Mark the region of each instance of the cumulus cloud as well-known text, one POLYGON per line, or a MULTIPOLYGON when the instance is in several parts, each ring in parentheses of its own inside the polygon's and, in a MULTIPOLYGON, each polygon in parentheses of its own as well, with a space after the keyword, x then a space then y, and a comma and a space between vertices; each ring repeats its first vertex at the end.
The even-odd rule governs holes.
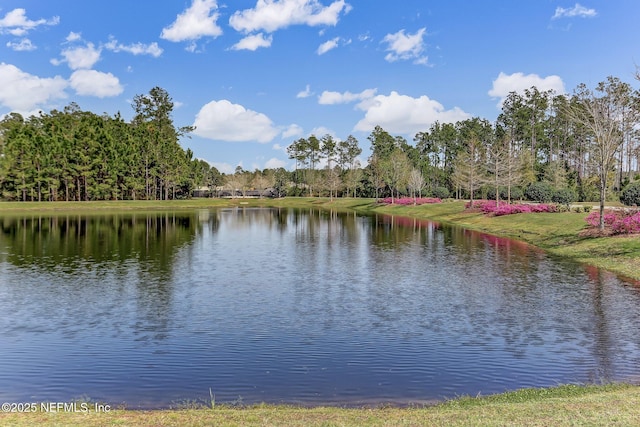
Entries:
POLYGON ((104 45, 107 50, 115 52, 125 52, 130 53, 134 55, 149 55, 157 58, 163 53, 163 49, 155 42, 148 44, 144 44, 139 42, 127 45, 122 44, 118 42, 115 38, 110 38, 109 42, 104 45))
POLYGON ((337 47, 340 39, 339 37, 336 37, 324 43, 323 43, 318 47, 317 52, 318 55, 322 55, 327 52, 337 47))
POLYGON ((74 72, 69 79, 70 86, 75 90, 78 95, 87 96, 95 96, 100 98, 116 96, 123 92, 123 88, 117 77, 110 73, 106 73, 94 70, 88 70, 82 69, 74 72))
POLYGON ((311 88, 310 90, 310 85, 306 85, 305 90, 303 91, 297 92, 299 93, 295 96, 298 98, 306 98, 312 95, 311 88))
POLYGON ((283 160, 275 158, 270 158, 265 164, 265 168, 267 169, 271 169, 284 168, 287 166, 287 162, 283 160))
POLYGON ((320 138, 326 135, 330 135, 331 136, 335 139, 337 139, 336 133, 331 129, 324 126, 319 126, 314 128, 309 132, 309 136, 314 135, 320 138))
POLYGON ((66 98, 65 90, 68 85, 67 81, 59 76, 51 78, 42 78, 29 74, 10 64, 0 63, 0 104, 17 111, 23 111, 32 110, 39 106, 48 102, 66 98))
POLYGON ((212 166, 216 168, 220 173, 228 174, 234 174, 237 165, 235 166, 228 163, 218 162, 206 162, 208 163, 212 166))
POLYGON ((64 62, 73 70, 82 69, 91 69, 95 63, 99 61, 101 53, 101 49, 96 47, 91 43, 87 43, 87 46, 72 47, 62 51, 63 60, 51 59, 51 64, 58 65, 64 62))
POLYGON ((270 119, 264 114, 249 110, 238 104, 234 104, 227 100, 212 101, 202 107, 196 116, 194 124, 196 128, 195 134, 202 137, 215 140, 232 141, 253 141, 264 143, 272 141, 279 132, 270 119))
POLYGON ((57 25, 59 22, 59 17, 56 16, 48 20, 46 19, 31 20, 27 18, 25 8, 17 8, 8 12, 0 21, 0 34, 7 33, 19 37, 26 35, 30 31, 41 25, 57 25))
POLYGON ((426 28, 422 28, 413 34, 406 34, 404 29, 392 34, 387 34, 382 41, 388 45, 386 51, 390 52, 384 58, 389 62, 394 62, 400 60, 412 60, 418 64, 426 64, 429 58, 423 55, 425 49, 424 38, 426 32, 426 28))
POLYGON ((556 75, 541 77, 536 74, 530 74, 526 75, 520 72, 508 75, 501 71, 497 78, 493 81, 492 88, 488 93, 491 97, 500 99, 498 106, 500 107, 508 94, 512 92, 523 94, 525 90, 534 86, 541 91, 552 90, 556 93, 560 94, 565 93, 564 83, 560 77, 556 75))
MULTIPOLYGON (((303 134, 303 128, 296 124, 290 124, 282 133, 282 139, 283 139, 300 136, 303 134)), ((275 146, 274 144, 274 149, 278 149, 275 146)))
POLYGON ((28 38, 24 38, 16 42, 8 42, 7 41, 6 46, 15 51, 32 51, 36 49, 36 46, 32 44, 31 40, 27 39, 28 38))
POLYGON ((415 98, 392 91, 389 95, 378 95, 371 99, 364 100, 358 105, 359 109, 365 111, 365 117, 356 124, 354 130, 368 132, 372 130, 378 124, 389 132, 401 134, 414 134, 429 128, 434 122, 453 123, 470 118, 469 114, 457 107, 446 110, 443 105, 425 95, 415 98))
POLYGON ((258 31, 274 32, 292 25, 306 25, 311 26, 326 25, 335 26, 342 12, 347 13, 352 9, 344 0, 338 0, 325 7, 316 0, 258 0, 255 8, 235 12, 229 19, 229 23, 234 30, 248 33, 258 31))
POLYGON ((552 19, 567 18, 571 18, 575 17, 586 18, 595 17, 597 14, 596 10, 591 8, 587 8, 583 6, 578 3, 576 3, 574 7, 570 8, 556 7, 555 13, 552 17, 552 19))
POLYGON ((81 33, 70 32, 66 38, 65 40, 68 42, 80 41, 82 39, 81 34, 81 33))
POLYGON ((233 50, 249 50, 254 51, 262 47, 270 47, 273 39, 270 34, 267 38, 263 33, 259 33, 254 35, 250 35, 244 38, 234 45, 232 47, 233 50))
POLYGON ((327 105, 340 104, 348 103, 356 101, 361 101, 373 98, 377 94, 377 89, 366 89, 359 93, 352 93, 348 91, 343 93, 332 91, 324 91, 320 96, 318 100, 319 104, 327 105))
POLYGON ((217 24, 217 20, 219 16, 217 3, 216 0, 193 0, 191 6, 183 12, 177 16, 176 20, 170 25, 162 30, 160 37, 173 42, 178 42, 188 40, 196 40, 203 37, 217 37, 222 34, 222 30, 217 24))

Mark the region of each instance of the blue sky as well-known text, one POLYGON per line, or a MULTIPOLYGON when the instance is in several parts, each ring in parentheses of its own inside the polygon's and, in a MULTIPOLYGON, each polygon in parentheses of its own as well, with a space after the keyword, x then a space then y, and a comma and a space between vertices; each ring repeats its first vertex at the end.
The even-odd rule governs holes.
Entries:
POLYGON ((363 164, 369 154, 367 137, 376 125, 411 141, 416 132, 427 130, 434 121, 453 122, 475 116, 496 120, 501 98, 511 91, 521 91, 534 85, 570 94, 580 82, 592 87, 611 74, 637 87, 632 75, 640 62, 640 3, 636 0, 585 0, 581 2, 557 0, 496 0, 474 1, 448 0, 150 0, 0 0, 0 117, 14 110, 26 115, 42 110, 60 109, 74 101, 84 110, 112 115, 119 111, 127 121, 133 116, 132 98, 157 86, 167 90, 175 103, 174 121, 177 126, 196 125, 196 132, 181 144, 225 173, 232 172, 238 164, 248 170, 292 165, 285 148, 297 138, 329 134, 341 140, 353 134, 363 148, 363 164))

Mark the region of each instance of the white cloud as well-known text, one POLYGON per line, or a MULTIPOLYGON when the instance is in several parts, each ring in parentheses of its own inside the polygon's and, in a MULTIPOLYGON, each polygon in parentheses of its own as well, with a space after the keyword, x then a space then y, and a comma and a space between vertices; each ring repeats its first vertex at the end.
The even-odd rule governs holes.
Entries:
POLYGON ((32 51, 36 49, 36 46, 32 44, 32 43, 29 39, 25 38, 24 38, 17 42, 7 42, 6 45, 8 47, 15 51, 32 51))
POLYGON ((74 72, 69 79, 70 86, 75 90, 78 95, 89 96, 95 96, 100 98, 116 96, 123 92, 123 88, 117 77, 110 73, 106 73, 93 70, 86 70, 82 69, 74 72))
POLYGON ((208 162, 211 166, 215 167, 220 173, 229 174, 234 174, 237 166, 238 165, 234 166, 228 163, 214 162, 208 162))
POLYGON ((178 42, 188 40, 195 40, 205 36, 216 37, 222 35, 222 30, 217 24, 217 20, 219 16, 217 3, 216 0, 193 0, 191 6, 183 12, 177 16, 176 21, 169 26, 163 29, 160 37, 169 41, 178 42))
POLYGON ((318 55, 322 55, 327 52, 337 47, 340 39, 339 37, 336 37, 324 43, 323 43, 318 47, 317 52, 318 55))
POLYGON ((110 38, 109 42, 104 45, 106 49, 117 53, 122 51, 136 55, 150 55, 157 58, 163 53, 163 49, 155 42, 149 44, 137 43, 126 45, 121 44, 114 38, 110 38))
POLYGON ((423 39, 426 32, 426 28, 422 28, 413 34, 405 34, 404 29, 392 34, 387 34, 382 41, 388 44, 386 51, 390 52, 384 57, 388 62, 392 62, 400 60, 409 60, 413 59, 416 64, 426 64, 428 59, 423 53, 425 49, 425 45, 423 39))
POLYGON ((306 85, 305 90, 303 91, 297 92, 299 93, 295 96, 298 98, 306 98, 312 95, 311 88, 310 90, 310 85, 306 85))
POLYGON ((319 138, 320 138, 326 135, 331 135, 334 139, 337 138, 336 133, 332 130, 328 128, 323 126, 318 126, 320 127, 313 128, 311 132, 309 132, 309 136, 314 135, 319 138))
POLYGON ((425 95, 415 98, 392 91, 389 95, 378 95, 371 99, 365 100, 358 105, 359 109, 365 111, 365 117, 357 123, 354 129, 358 131, 371 131, 377 124, 389 132, 403 134, 414 134, 427 129, 436 121, 443 123, 453 123, 466 119, 471 116, 457 107, 447 110, 438 102, 429 98, 425 95))
POLYGON ((340 104, 348 103, 356 101, 361 101, 372 98, 376 95, 377 89, 366 89, 359 93, 352 93, 348 91, 343 93, 332 91, 325 91, 320 95, 319 100, 319 104, 327 105, 340 104))
POLYGON ((271 35, 265 37, 263 33, 259 33, 254 35, 250 35, 240 40, 239 42, 232 46, 232 50, 249 50, 254 51, 261 47, 270 47, 273 39, 271 35))
POLYGON ((325 7, 316 0, 258 0, 255 8, 236 12, 229 18, 229 23, 234 30, 244 32, 265 31, 270 33, 292 25, 306 25, 310 26, 325 25, 336 26, 341 12, 348 13, 352 8, 343 0, 338 0, 325 7))
POLYGON ((79 41, 82 39, 81 34, 81 33, 70 32, 66 38, 66 41, 69 42, 79 41))
MULTIPOLYGON (((296 124, 290 124, 282 133, 282 139, 284 139, 292 137, 301 136, 303 133, 303 128, 296 124)), ((275 146, 274 147, 274 149, 278 149, 275 146)))
POLYGON ((26 10, 22 8, 17 8, 5 14, 4 18, 0 19, 0 34, 7 33, 18 37, 22 37, 30 31, 41 25, 57 25, 59 22, 59 17, 54 17, 48 20, 44 19, 40 19, 35 21, 31 20, 26 17, 26 10))
POLYGON ((256 141, 262 143, 270 142, 280 132, 266 115, 247 109, 241 105, 232 103, 226 99, 218 101, 212 101, 202 107, 196 116, 194 125, 197 129, 193 132, 199 136, 214 140, 235 141, 256 141))
POLYGON ((534 86, 541 91, 552 90, 559 94, 565 93, 564 83, 560 77, 556 75, 547 76, 543 78, 536 74, 531 74, 525 75, 520 72, 508 75, 502 72, 500 72, 497 78, 493 81, 492 88, 488 93, 492 98, 499 98, 498 108, 499 108, 508 94, 512 92, 523 94, 525 90, 534 86))
POLYGON ((82 69, 90 69, 100 59, 101 49, 95 47, 92 43, 88 43, 86 46, 69 48, 62 51, 63 60, 54 59, 51 61, 54 65, 58 65, 63 62, 67 62, 68 66, 73 70, 82 69))
POLYGON ((265 168, 267 169, 271 169, 284 168, 288 165, 286 161, 275 158, 270 158, 265 164, 265 168))
POLYGON ((595 9, 590 9, 583 6, 578 3, 577 2, 573 8, 567 8, 557 7, 555 13, 551 19, 568 18, 578 17, 585 18, 596 17, 597 13, 595 9))
POLYGON ((51 101, 66 98, 66 94, 64 91, 68 84, 66 80, 59 76, 51 78, 42 78, 29 74, 10 64, 0 63, 0 104, 1 104, 13 110, 25 111, 34 109, 38 106, 51 101))
POLYGON ((195 41, 191 41, 185 48, 185 50, 191 53, 195 53, 199 52, 197 48, 198 47, 196 42, 195 41))

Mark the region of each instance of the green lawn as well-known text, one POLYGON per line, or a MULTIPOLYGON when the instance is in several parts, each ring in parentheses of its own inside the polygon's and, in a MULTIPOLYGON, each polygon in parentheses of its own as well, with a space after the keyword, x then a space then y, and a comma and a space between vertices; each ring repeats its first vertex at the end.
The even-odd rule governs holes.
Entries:
POLYGON ((585 218, 589 214, 572 212, 558 213, 537 213, 506 215, 497 217, 487 216, 481 213, 465 211, 463 201, 430 205, 414 206, 388 206, 376 208, 376 212, 430 219, 457 225, 491 234, 518 239, 539 247, 555 255, 571 259, 583 263, 604 268, 625 277, 640 281, 640 238, 633 236, 590 237, 580 234, 588 228, 585 218))
POLYGON ((309 408, 263 405, 244 407, 232 407, 218 406, 195 409, 145 411, 114 409, 107 413, 98 413, 91 411, 84 413, 63 412, 53 413, 0 413, 0 425, 21 427, 32 426, 150 426, 334 426, 603 426, 640 426, 640 387, 627 385, 583 386, 568 385, 549 389, 528 389, 482 398, 462 398, 431 406, 400 408, 385 407, 348 409, 331 407, 309 408))

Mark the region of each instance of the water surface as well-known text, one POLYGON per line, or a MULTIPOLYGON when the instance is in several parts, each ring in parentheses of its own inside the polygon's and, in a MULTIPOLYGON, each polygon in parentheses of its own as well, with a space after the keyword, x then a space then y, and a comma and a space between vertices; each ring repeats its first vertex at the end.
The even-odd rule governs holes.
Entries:
POLYGON ((176 406, 214 394, 217 402, 327 404, 348 405, 427 402, 463 394, 487 394, 525 387, 604 381, 638 381, 640 373, 640 287, 602 271, 550 257, 522 243, 423 221, 386 217, 370 217, 313 210, 263 209, 231 209, 175 212, 79 216, 0 217, 0 401, 68 401, 79 398, 143 408, 176 406))

